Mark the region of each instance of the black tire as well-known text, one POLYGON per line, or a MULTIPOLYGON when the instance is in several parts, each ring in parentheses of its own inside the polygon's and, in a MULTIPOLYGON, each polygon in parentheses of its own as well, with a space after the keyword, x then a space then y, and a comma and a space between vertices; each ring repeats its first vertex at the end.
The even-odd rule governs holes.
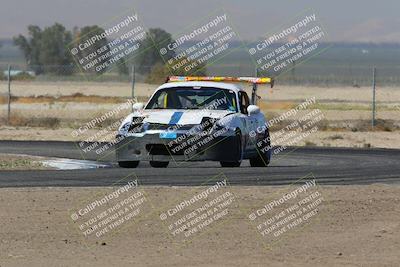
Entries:
POLYGON ((236 130, 236 135, 238 140, 238 144, 237 146, 239 158, 237 161, 228 162, 224 161, 220 161, 221 168, 222 167, 240 167, 241 163, 242 148, 242 144, 241 139, 242 138, 241 133, 239 129, 236 130))
MULTIPOLYGON (((269 145, 270 147, 270 140, 268 140, 267 143, 263 142, 261 147, 257 147, 257 156, 253 158, 250 158, 250 163, 251 167, 266 167, 269 165, 270 161, 270 155, 269 157, 267 153, 262 153, 262 151, 266 149, 269 145)), ((270 137, 269 132, 269 130, 267 129, 264 135, 263 140, 264 140, 270 137)))
POLYGON ((169 164, 169 163, 167 160, 166 162, 162 161, 151 161, 149 162, 152 167, 157 168, 166 168, 169 164))
POLYGON ((121 161, 119 162, 118 163, 119 167, 126 168, 135 168, 139 165, 139 161, 121 161))
POLYGON ((250 166, 253 167, 267 167, 269 164, 269 160, 264 157, 264 159, 259 156, 255 158, 251 158, 250 161, 250 166))
POLYGON ((222 167, 240 167, 241 163, 240 161, 238 162, 226 162, 220 161, 221 168, 222 167))

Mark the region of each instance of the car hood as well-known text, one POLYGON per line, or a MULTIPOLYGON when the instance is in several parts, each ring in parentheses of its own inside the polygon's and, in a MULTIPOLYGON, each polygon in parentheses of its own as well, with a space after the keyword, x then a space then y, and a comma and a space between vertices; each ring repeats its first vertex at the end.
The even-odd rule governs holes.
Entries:
POLYGON ((228 111, 222 110, 173 110, 170 109, 166 110, 143 110, 137 115, 144 117, 143 122, 165 124, 174 125, 178 124, 181 125, 196 124, 200 124, 204 117, 208 117, 218 119, 225 117, 226 115, 234 113, 234 112, 227 110, 228 111))

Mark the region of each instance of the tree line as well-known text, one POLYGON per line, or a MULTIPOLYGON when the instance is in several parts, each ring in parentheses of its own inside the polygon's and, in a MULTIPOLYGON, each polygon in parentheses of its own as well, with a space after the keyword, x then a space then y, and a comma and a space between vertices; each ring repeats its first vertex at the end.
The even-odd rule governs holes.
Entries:
MULTIPOLYGON (((56 23, 53 25, 42 29, 38 26, 32 25, 28 26, 28 36, 20 35, 13 37, 14 44, 22 50, 27 64, 37 75, 44 74, 71 75, 77 71, 76 65, 69 49, 71 43, 78 40, 82 42, 90 38, 95 35, 101 35, 105 30, 97 25, 87 26, 80 28, 76 27, 72 30, 67 30, 62 24, 56 23)), ((174 42, 171 34, 160 28, 151 28, 146 32, 146 36, 141 40, 137 56, 132 59, 121 58, 117 64, 117 70, 119 74, 128 74, 130 66, 134 64, 137 71, 142 74, 146 74, 148 82, 158 82, 162 79, 171 74, 178 75, 187 75, 188 73, 182 68, 175 70, 173 74, 160 55, 158 49, 154 44, 174 42)), ((85 50, 84 54, 89 54, 112 41, 105 38, 85 50)), ((199 75, 205 75, 205 63, 199 64, 189 72, 199 75)), ((172 50, 168 56, 171 57, 175 55, 176 51, 172 50)), ((95 73, 100 75, 103 73, 95 73)))

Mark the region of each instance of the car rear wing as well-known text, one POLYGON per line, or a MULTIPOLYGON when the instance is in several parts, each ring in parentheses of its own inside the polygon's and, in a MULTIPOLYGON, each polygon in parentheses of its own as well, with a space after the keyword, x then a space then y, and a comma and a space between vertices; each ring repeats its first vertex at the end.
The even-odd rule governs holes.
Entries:
POLYGON ((257 85, 260 84, 270 84, 271 88, 273 88, 274 84, 274 79, 269 77, 237 77, 217 76, 171 76, 167 77, 166 82, 179 82, 198 81, 202 81, 225 82, 244 82, 253 84, 251 100, 252 104, 256 104, 257 96, 256 98, 257 85))
POLYGON ((168 76, 166 82, 178 82, 199 81, 203 81, 224 82, 245 82, 255 84, 270 84, 272 89, 274 84, 274 80, 273 78, 265 77, 237 77, 217 76, 168 76))

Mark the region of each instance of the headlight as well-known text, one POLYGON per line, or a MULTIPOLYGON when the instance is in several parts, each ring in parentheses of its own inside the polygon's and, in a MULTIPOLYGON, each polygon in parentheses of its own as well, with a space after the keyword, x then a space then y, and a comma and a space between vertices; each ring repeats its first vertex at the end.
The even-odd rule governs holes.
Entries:
POLYGON ((126 123, 122 126, 121 126, 119 130, 119 134, 126 134, 128 131, 131 125, 131 123, 129 122, 127 123, 126 123))
POLYGON ((142 117, 133 117, 132 120, 131 124, 130 122, 130 127, 128 128, 128 132, 133 133, 138 133, 143 132, 143 122, 144 118, 142 117))

